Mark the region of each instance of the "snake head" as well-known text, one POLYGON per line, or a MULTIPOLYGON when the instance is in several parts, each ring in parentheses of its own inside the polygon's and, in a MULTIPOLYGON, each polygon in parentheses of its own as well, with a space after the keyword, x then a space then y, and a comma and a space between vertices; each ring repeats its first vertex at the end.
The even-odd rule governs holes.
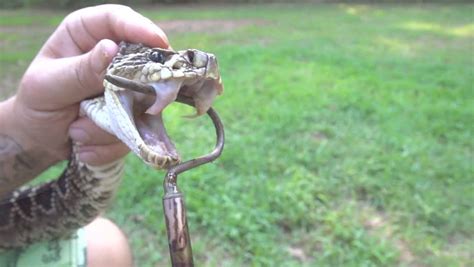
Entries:
POLYGON ((157 48, 151 48, 138 44, 130 44, 122 42, 120 46, 119 54, 115 57, 108 69, 105 83, 105 97, 107 105, 111 108, 116 110, 114 114, 122 114, 122 119, 117 124, 117 137, 124 141, 143 161, 156 168, 168 168, 180 162, 180 157, 174 145, 167 134, 162 119, 162 111, 170 104, 178 98, 190 99, 196 109, 195 117, 204 114, 211 106, 216 96, 224 92, 216 58, 213 54, 207 53, 194 49, 179 51, 157 48))

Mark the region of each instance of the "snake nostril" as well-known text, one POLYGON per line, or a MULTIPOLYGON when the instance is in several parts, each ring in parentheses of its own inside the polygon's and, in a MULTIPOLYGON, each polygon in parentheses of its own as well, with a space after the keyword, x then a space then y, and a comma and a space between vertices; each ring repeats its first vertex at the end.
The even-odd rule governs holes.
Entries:
POLYGON ((190 63, 193 63, 194 61, 194 56, 195 58, 194 51, 192 50, 188 50, 187 53, 188 51, 188 56, 190 63))

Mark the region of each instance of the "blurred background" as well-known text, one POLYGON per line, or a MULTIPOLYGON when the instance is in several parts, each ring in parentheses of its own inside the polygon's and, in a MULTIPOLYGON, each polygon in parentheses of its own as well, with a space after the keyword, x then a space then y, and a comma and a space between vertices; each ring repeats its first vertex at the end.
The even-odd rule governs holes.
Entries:
MULTIPOLYGON (((174 49, 196 48, 217 54, 226 90, 214 103, 225 124, 227 141, 224 153, 216 162, 181 175, 179 183, 186 197, 190 230, 196 266, 473 266, 474 202, 473 157, 473 84, 474 4, 449 1, 319 1, 290 3, 267 1, 166 1, 122 1, 163 27, 174 49)), ((116 221, 129 237, 138 266, 169 266, 168 250, 161 203, 163 173, 148 168, 130 154, 122 187, 112 207, 106 215, 116 221)), ((106 1, 19 1, 9 0, 0 3, 0 100, 13 94, 24 71, 45 40, 68 13, 81 6, 94 5, 106 1)), ((165 123, 184 159, 208 152, 213 147, 214 133, 211 123, 205 117, 192 120, 181 118, 193 111, 179 105, 174 105, 166 110, 165 123)), ((42 176, 57 177, 62 167, 58 166, 42 176)))

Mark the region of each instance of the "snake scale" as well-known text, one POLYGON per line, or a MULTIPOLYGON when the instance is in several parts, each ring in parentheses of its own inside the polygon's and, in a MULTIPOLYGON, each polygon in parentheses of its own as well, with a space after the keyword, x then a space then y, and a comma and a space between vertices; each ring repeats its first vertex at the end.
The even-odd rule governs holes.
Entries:
MULTIPOLYGON (((215 55, 194 49, 178 51, 147 47, 141 44, 121 42, 119 52, 107 69, 108 75, 143 84, 151 85, 154 90, 154 95, 145 94, 124 86, 119 86, 104 79, 104 95, 81 101, 81 115, 90 117, 99 127, 116 136, 147 164, 157 169, 166 169, 180 162, 179 154, 166 132, 162 119, 162 110, 178 97, 185 97, 193 100, 198 115, 204 114, 210 107, 216 96, 222 93, 223 88, 215 55)), ((58 179, 36 186, 20 188, 0 200, 0 250, 5 250, 23 247, 35 242, 66 237, 79 228, 89 223, 105 210, 110 203, 120 182, 124 166, 123 159, 101 166, 91 166, 80 161, 77 157, 74 144, 67 167, 58 179)))

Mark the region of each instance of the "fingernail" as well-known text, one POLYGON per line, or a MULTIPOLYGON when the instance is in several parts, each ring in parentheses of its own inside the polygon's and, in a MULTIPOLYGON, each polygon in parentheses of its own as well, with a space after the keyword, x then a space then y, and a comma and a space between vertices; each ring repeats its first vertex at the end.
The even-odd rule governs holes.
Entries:
POLYGON ((100 43, 101 43, 101 50, 103 54, 104 58, 111 59, 109 58, 113 58, 118 51, 118 47, 116 43, 111 40, 107 39, 103 39, 100 43))
POLYGON ((88 133, 82 129, 78 128, 71 128, 69 133, 71 138, 73 141, 81 143, 85 143, 89 141, 90 139, 90 137, 88 133))
POLYGON ((169 41, 165 33, 164 32, 161 28, 157 27, 156 31, 155 32, 164 43, 164 44, 166 47, 163 48, 169 48, 169 41))
POLYGON ((96 60, 97 58, 99 64, 94 64, 93 68, 96 73, 100 73, 105 72, 107 67, 110 63, 113 57, 117 52, 118 48, 116 44, 112 41, 107 39, 102 39, 97 45, 97 52, 100 53, 96 56, 96 60))
POLYGON ((80 151, 78 154, 79 160, 86 163, 90 164, 97 160, 97 155, 96 153, 92 151, 88 151, 84 152, 80 151))

